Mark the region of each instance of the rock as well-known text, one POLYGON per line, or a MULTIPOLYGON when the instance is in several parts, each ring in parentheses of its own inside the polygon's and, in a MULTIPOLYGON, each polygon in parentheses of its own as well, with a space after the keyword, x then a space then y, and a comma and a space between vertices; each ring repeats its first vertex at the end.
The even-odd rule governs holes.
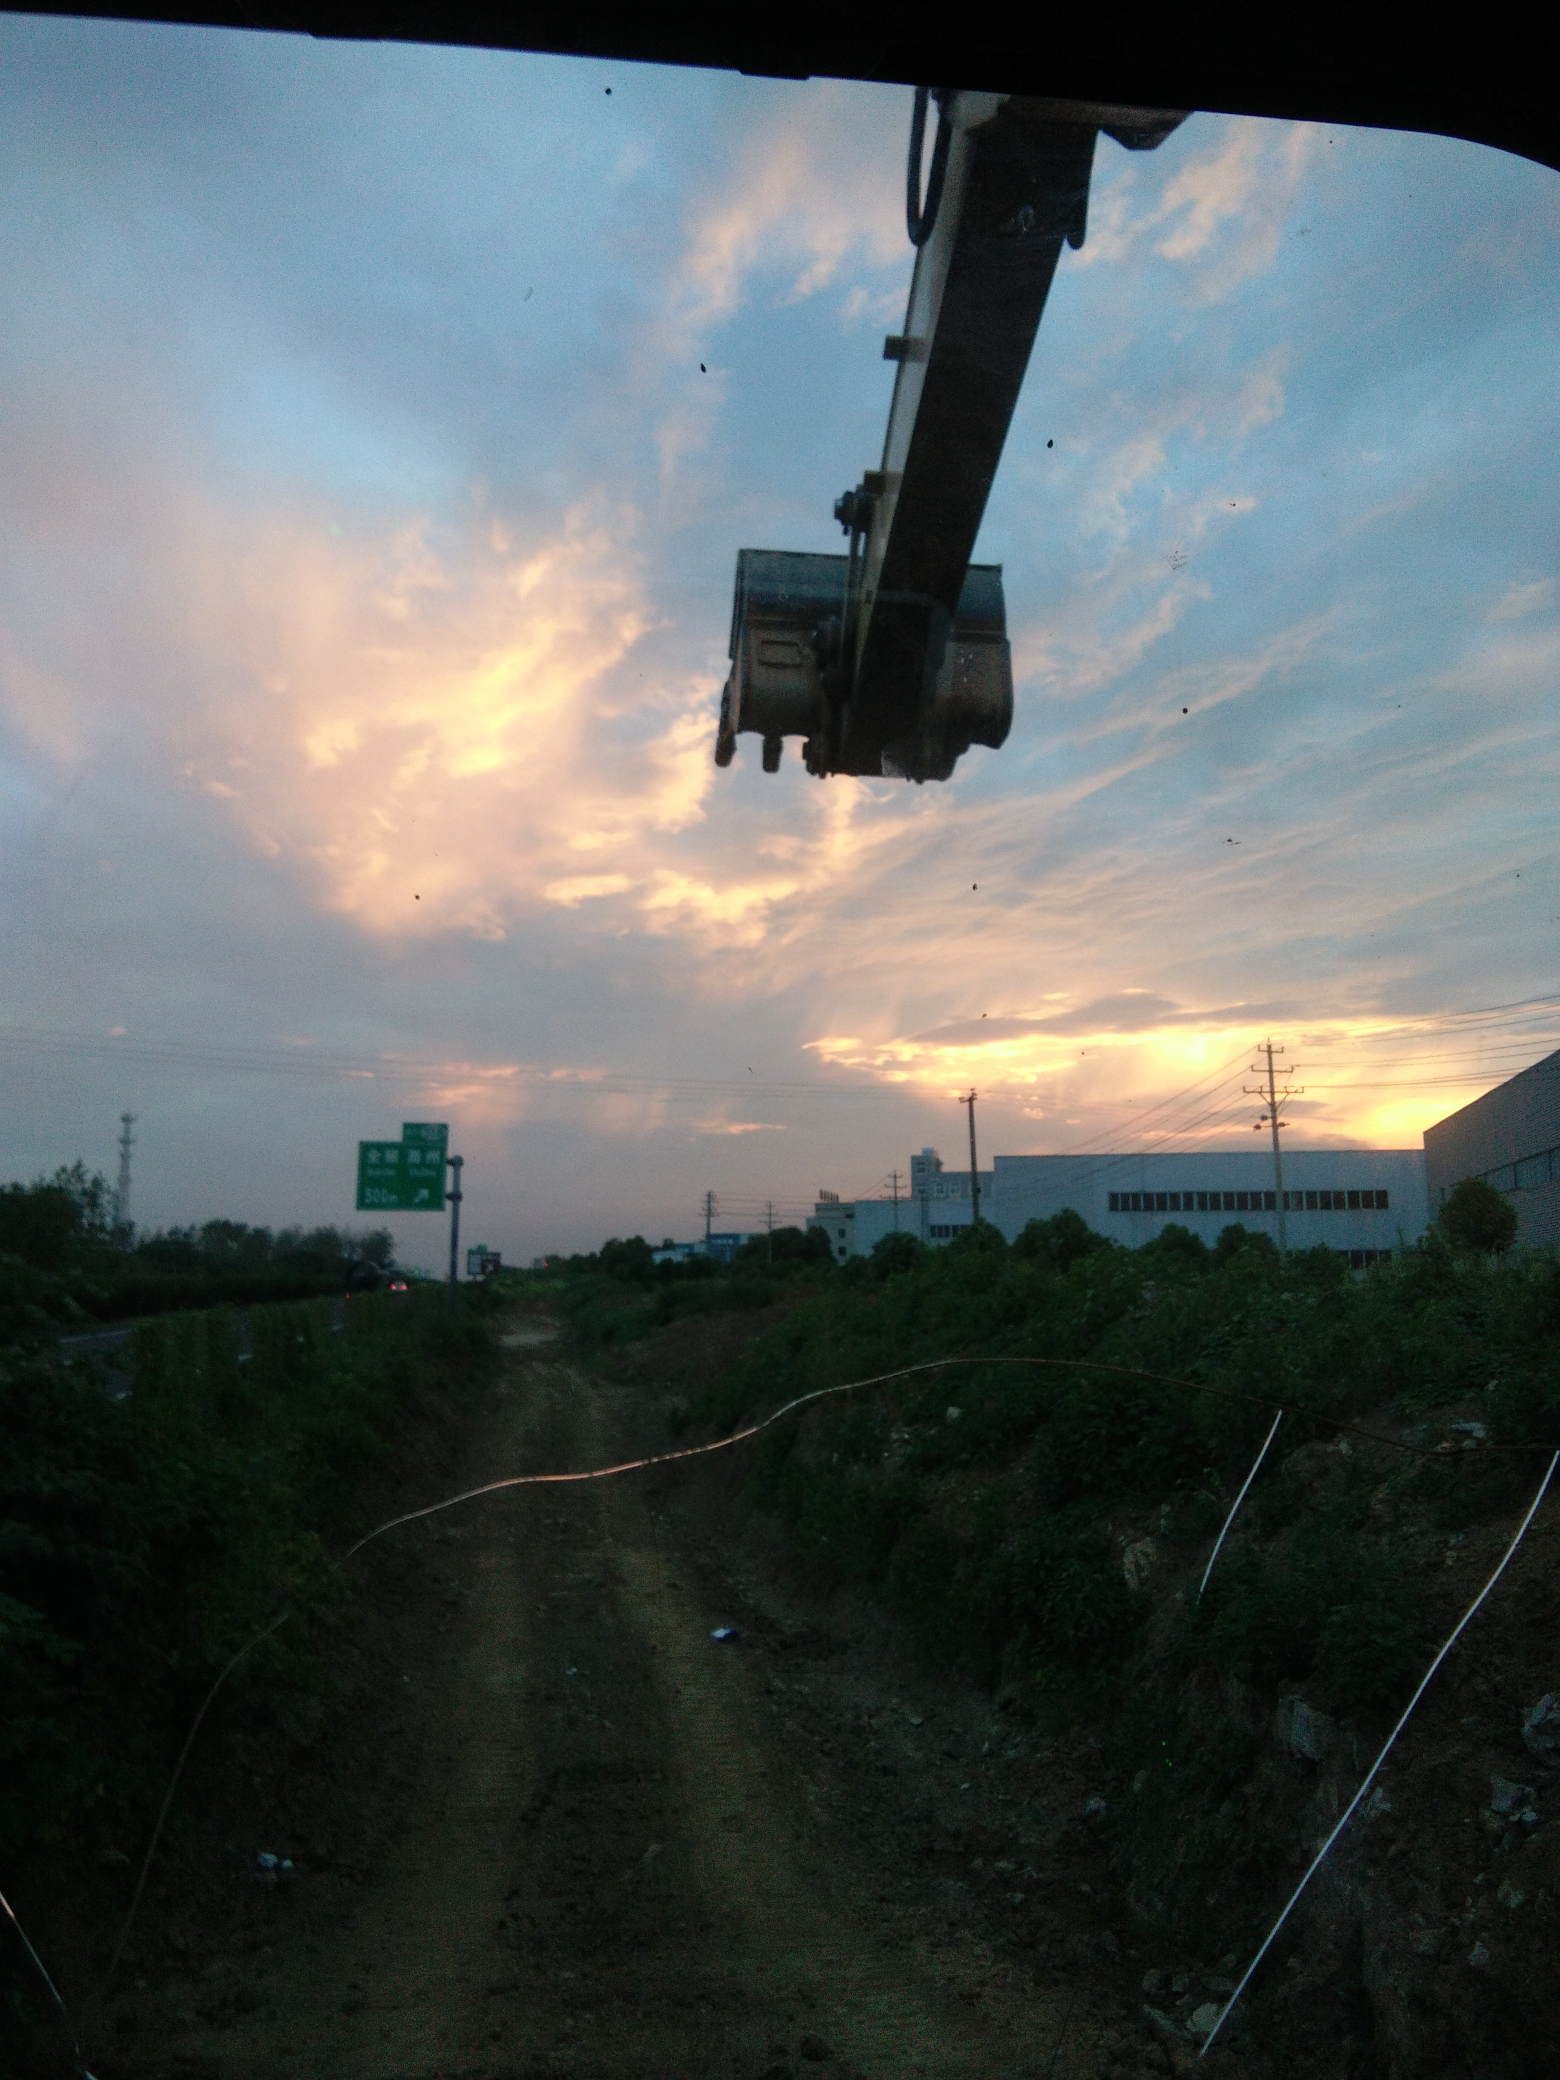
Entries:
POLYGON ((1533 1788, 1492 1772, 1489 1810, 1493 1815, 1506 1819, 1511 1823, 1531 1827, 1537 1824, 1538 1816, 1534 1802, 1536 1795, 1533 1788))
POLYGON ((1142 1587, 1158 1559, 1158 1545, 1153 1537, 1144 1537, 1127 1545, 1122 1555, 1123 1575, 1129 1589, 1135 1592, 1142 1587))
POLYGON ((1467 1961, 1470 1967, 1481 1970, 1489 1964, 1491 1954, 1487 1946, 1481 1941, 1476 1941, 1468 1955, 1467 1961))
POLYGON ((1146 2004, 1142 2011, 1144 2023, 1155 2037, 1169 2048, 1174 2049, 1184 2046, 1187 2041, 1185 2034, 1171 2018, 1161 2010, 1146 2004))
POLYGON ((1218 2023, 1223 2011, 1222 2005, 1216 2001, 1209 2001, 1194 2009, 1187 2022, 1188 2031, 1199 2042, 1205 2041, 1218 2023))
POLYGON ((1497 1902, 1505 1906, 1510 1911, 1514 1911, 1522 1905, 1526 1896, 1525 1892, 1517 1887, 1508 1879, 1502 1883, 1497 1893, 1497 1902))
POLYGON ((962 1411, 958 1406, 951 1405, 946 1408, 945 1415, 945 1422, 951 1425, 961 1421, 962 1411))
POLYGON ((1280 1698, 1274 1717, 1274 1737, 1277 1744, 1295 1755, 1319 1762, 1324 1759, 1332 1744, 1335 1730, 1333 1720, 1307 1705, 1301 1697, 1280 1698))
POLYGON ((1524 1744, 1536 1758, 1552 1767, 1560 1766, 1560 1696, 1550 1693, 1540 1699, 1525 1719, 1521 1731, 1524 1744))
POLYGON ((1169 1975, 1165 1970, 1155 1968, 1144 1973, 1141 1983, 1142 1994, 1152 1997, 1161 1997, 1168 1987, 1169 1975))
POLYGON ((1086 1799, 1083 1810, 1085 1818, 1096 1821, 1103 1821, 1108 1815, 1107 1801, 1096 1795, 1086 1799))
POLYGON ((815 2034, 809 2033, 802 2037, 798 2048, 802 2059, 810 2062, 821 2063, 830 2059, 832 2055, 830 2048, 822 2038, 815 2034))

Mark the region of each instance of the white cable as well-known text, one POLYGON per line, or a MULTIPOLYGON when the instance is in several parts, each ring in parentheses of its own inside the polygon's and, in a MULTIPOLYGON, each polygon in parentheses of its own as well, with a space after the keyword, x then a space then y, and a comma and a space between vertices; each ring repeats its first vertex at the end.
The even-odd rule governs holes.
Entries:
POLYGON ((1559 1450, 1552 1457, 1540 1487, 1499 1564, 1434 1659, 1353 1798, 1317 1854, 1227 2002, 1199 2052, 1199 2060, 1206 2055, 1238 1999, 1300 1897, 1373 1782, 1397 1738, 1444 1659, 1503 1573, 1541 1504, 1560 1457, 1559 1450))
POLYGON ((1283 1418, 1284 1410, 1280 1408, 1265 1440, 1229 1512, 1204 1572, 1195 1601, 1199 1604, 1214 1564, 1248 1490, 1251 1485, 1283 1418))
MULTIPOLYGON (((0 1891, 0 1909, 4 1910, 33 1963, 36 1967, 66 2022, 70 2027, 70 2017, 62 1998, 52 1979, 5 1896, 0 1891)), ((72 2029, 72 2041, 79 2062, 80 2047, 72 2029)), ((83 2067, 78 2067, 85 2080, 95 2080, 93 2076, 83 2067)))

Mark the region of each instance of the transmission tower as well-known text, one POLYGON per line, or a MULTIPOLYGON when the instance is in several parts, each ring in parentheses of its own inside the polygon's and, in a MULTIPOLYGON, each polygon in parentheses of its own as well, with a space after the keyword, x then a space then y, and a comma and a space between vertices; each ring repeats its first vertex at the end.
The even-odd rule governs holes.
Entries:
POLYGON ((127 1227, 129 1223, 131 1180, 131 1151, 135 1141, 131 1131, 136 1117, 128 1111, 121 1115, 120 1156, 117 1187, 115 1197, 115 1223, 117 1227, 127 1227))
POLYGON ((1287 1233, 1279 1131, 1289 1124, 1278 1117, 1281 1103, 1289 1097, 1304 1094, 1304 1088, 1285 1085, 1280 1092, 1276 1080, 1277 1076, 1293 1073, 1293 1065, 1275 1065, 1274 1055, 1283 1051, 1269 1041, 1259 1045, 1257 1051, 1265 1060, 1252 1065, 1252 1072, 1266 1077, 1265 1085, 1242 1087, 1245 1093, 1266 1099, 1266 1108, 1254 1127, 1259 1133, 1265 1124, 1271 1128, 1280 1254, 1287 1254, 1287 1233))
POLYGON ((894 1211, 893 1222, 895 1233, 899 1228, 900 1174, 896 1169, 890 1173, 894 1211))

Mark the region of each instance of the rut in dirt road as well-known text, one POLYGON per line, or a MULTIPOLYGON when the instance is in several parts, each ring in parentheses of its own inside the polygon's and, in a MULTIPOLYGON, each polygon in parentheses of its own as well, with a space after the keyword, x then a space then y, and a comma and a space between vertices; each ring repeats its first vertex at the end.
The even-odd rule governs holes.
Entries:
MULTIPOLYGON (((168 2029, 160 2056, 136 2071, 242 2080, 285 2071, 308 2080, 434 2080, 441 2075, 710 2076, 739 2080, 806 2069, 879 2080, 905 2075, 1067 2075, 1080 2070, 1058 2035, 1057 2004, 954 1925, 929 1935, 894 1912, 877 1855, 820 1769, 801 1770, 779 1734, 762 1658, 746 1636, 721 1646, 709 1634, 730 1612, 635 1474, 592 1483, 511 1491, 390 1535, 423 1566, 451 1569, 453 1623, 435 1647, 408 1637, 402 1719, 386 1712, 385 1749, 413 1737, 417 1798, 401 1816, 393 1853, 354 1887, 300 1884, 283 1900, 243 2017, 168 2029)), ((607 1463, 642 1447, 633 1398, 542 1350, 515 1350, 509 1378, 479 1422, 467 1467, 472 1479, 607 1463)))

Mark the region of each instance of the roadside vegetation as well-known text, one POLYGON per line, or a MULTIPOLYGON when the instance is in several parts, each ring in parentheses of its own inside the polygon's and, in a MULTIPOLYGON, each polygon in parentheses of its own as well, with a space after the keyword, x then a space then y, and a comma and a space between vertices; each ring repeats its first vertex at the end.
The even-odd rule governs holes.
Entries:
POLYGON ((753 1312, 824 1291, 835 1268, 827 1238, 821 1232, 790 1227, 742 1244, 728 1264, 701 1256, 655 1263, 655 1250, 641 1237, 608 1240, 597 1253, 548 1259, 542 1272, 508 1276, 506 1288, 542 1301, 568 1322, 578 1342, 587 1350, 603 1350, 637 1340, 676 1321, 704 1315, 753 1312))
POLYGON ((178 1310, 292 1300, 378 1285, 392 1264, 393 1237, 385 1229, 354 1233, 333 1227, 273 1231, 224 1220, 139 1235, 115 1222, 112 1193, 105 1180, 78 1163, 45 1178, 0 1187, 0 1345, 44 1341, 59 1333, 178 1310))
POLYGON ((0 1353, 0 1867, 11 1881, 35 1858, 60 1851, 77 1867, 129 1870, 144 1847, 154 1809, 201 1698, 229 1658, 283 1609, 292 1615, 228 1683, 202 1740, 218 1741, 256 1699, 309 1691, 318 1679, 312 1644, 319 1620, 341 1613, 353 1591, 330 1559, 357 1532, 366 1484, 414 1414, 490 1375, 492 1294, 471 1289, 455 1324, 444 1291, 428 1287, 319 1301, 179 1314, 141 1323, 111 1359, 65 1362, 56 1350, 22 1346, 0 1353))
POLYGON ((1560 1268, 1552 1254, 1511 1251, 1510 1207, 1486 1187, 1461 1187, 1425 1244, 1358 1275, 1327 1249, 1280 1258, 1268 1238, 1231 1225, 1212 1249, 1182 1226, 1133 1251, 1091 1232, 1073 1212, 1032 1224, 1011 1244, 984 1222, 936 1251, 905 1234, 885 1238, 870 1257, 776 1272, 705 1267, 700 1286, 661 1285, 642 1267, 627 1279, 607 1253, 527 1282, 603 1342, 649 1332, 681 1311, 683 1290, 731 1307, 789 1296, 790 1306, 671 1413, 677 1435, 721 1435, 815 1389, 954 1357, 968 1362, 818 1402, 755 1441, 751 1499, 787 1522, 800 1552, 825 1579, 870 1584, 925 1648, 1056 1732, 1105 1726, 1137 1789, 1115 1845, 1149 1918, 1194 1914, 1204 1883, 1244 1841, 1241 1802, 1280 1695, 1298 1692, 1331 1720, 1371 1727, 1406 1702, 1445 1618, 1444 1553, 1531 1493, 1544 1459, 1466 1446, 1560 1446, 1560 1268), (1289 1412, 1202 1596, 1196 1579, 1280 1404, 1289 1412), (1417 1452, 1345 1434, 1338 1425, 1374 1431, 1417 1452))

